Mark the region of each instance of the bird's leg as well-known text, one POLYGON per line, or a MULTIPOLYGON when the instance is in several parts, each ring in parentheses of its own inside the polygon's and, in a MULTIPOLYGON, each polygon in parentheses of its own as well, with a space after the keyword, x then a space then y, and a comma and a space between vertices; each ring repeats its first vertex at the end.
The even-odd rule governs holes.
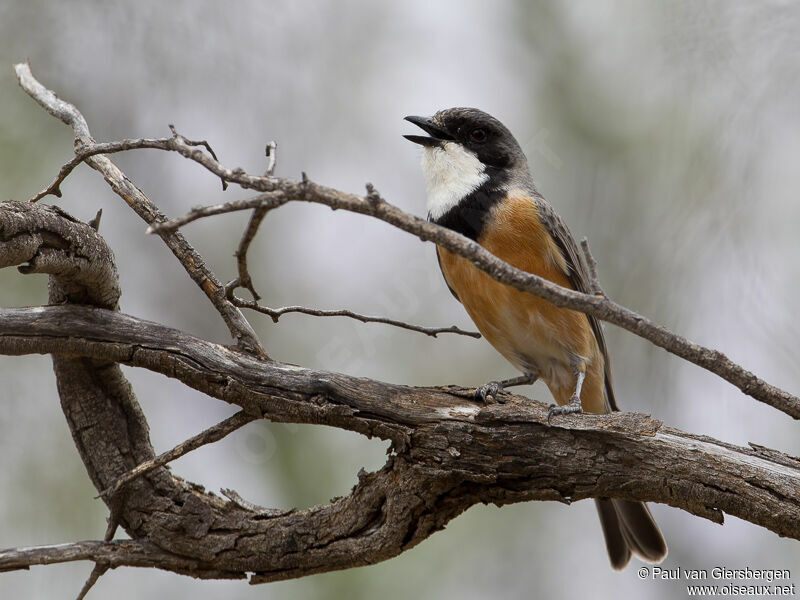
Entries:
POLYGON ((496 396, 506 388, 514 386, 533 384, 538 378, 538 374, 531 373, 520 376, 500 381, 493 381, 480 386, 475 390, 474 395, 475 400, 486 403, 490 403, 494 401, 503 402, 496 396))
POLYGON ((586 368, 584 363, 579 363, 575 368, 576 384, 574 392, 566 405, 560 406, 553 406, 549 409, 547 418, 548 424, 553 416, 579 413, 583 412, 580 395, 582 386, 584 381, 586 368))

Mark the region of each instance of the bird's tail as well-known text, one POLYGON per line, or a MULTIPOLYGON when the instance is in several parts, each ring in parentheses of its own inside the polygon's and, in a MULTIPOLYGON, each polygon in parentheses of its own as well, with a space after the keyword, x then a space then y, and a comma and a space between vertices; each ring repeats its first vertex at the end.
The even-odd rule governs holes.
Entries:
POLYGON ((645 503, 616 499, 595 499, 611 564, 615 570, 621 570, 629 563, 632 554, 649 563, 659 563, 667 556, 667 547, 662 534, 645 503))

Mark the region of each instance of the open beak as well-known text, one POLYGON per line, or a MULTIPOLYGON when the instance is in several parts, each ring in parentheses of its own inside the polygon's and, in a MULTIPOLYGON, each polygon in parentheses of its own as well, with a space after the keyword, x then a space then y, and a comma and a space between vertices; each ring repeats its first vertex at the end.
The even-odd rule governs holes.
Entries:
POLYGON ((454 138, 446 131, 432 122, 429 118, 418 116, 406 116, 404 119, 418 126, 431 136, 430 137, 417 135, 403 135, 408 140, 426 147, 435 147, 440 145, 445 141, 452 141, 454 138))

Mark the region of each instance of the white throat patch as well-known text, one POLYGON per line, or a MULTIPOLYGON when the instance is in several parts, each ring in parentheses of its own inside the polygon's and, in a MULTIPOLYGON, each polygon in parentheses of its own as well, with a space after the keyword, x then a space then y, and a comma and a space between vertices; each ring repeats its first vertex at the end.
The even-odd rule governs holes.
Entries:
POLYGON ((425 179, 427 192, 427 207, 430 218, 437 219, 445 214, 465 197, 489 179, 484 170, 484 166, 479 160, 475 154, 466 150, 459 144, 452 142, 445 142, 442 147, 424 147, 422 158, 422 168, 425 179))

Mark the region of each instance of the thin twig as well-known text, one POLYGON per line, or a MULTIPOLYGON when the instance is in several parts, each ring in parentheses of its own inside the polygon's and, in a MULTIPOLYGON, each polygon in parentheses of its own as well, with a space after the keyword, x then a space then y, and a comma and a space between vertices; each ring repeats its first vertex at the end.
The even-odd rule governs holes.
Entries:
POLYGON ((588 237, 583 237, 580 243, 587 265, 589 272, 590 282, 590 292, 596 295, 605 297, 605 294, 599 281, 597 263, 589 248, 588 237))
MULTIPOLYGON (((58 197, 62 197, 60 186, 63 182, 75 168, 87 159, 96 155, 117 153, 137 149, 155 149, 166 150, 177 138, 188 146, 202 146, 206 148, 213 158, 217 160, 215 153, 208 142, 204 140, 196 141, 190 140, 180 135, 170 123, 169 127, 173 134, 172 138, 140 138, 109 142, 86 142, 79 140, 79 144, 75 151, 75 156, 63 165, 53 182, 47 187, 31 198, 29 202, 35 202, 48 195, 54 195, 58 197)), ((227 184, 223 178, 223 190, 227 188, 227 184)))
MULTIPOLYGON (((261 297, 255 289, 249 271, 247 261, 247 254, 249 247, 257 232, 264 218, 271 207, 259 206, 253 212, 234 255, 237 260, 238 277, 225 286, 226 297, 232 301, 234 291, 239 287, 243 287, 251 293, 253 300, 257 302, 261 297)), ((265 154, 268 159, 268 164, 265 173, 265 177, 272 177, 275 169, 277 156, 277 145, 276 141, 270 141, 265 148, 265 154)))
POLYGON ((95 217, 86 223, 90 226, 90 227, 96 231, 99 231, 99 228, 102 216, 102 208, 96 212, 95 217))
MULTIPOLYGON (((263 219, 271 209, 281 205, 286 202, 273 202, 270 194, 263 194, 257 197, 263 201, 255 208, 241 239, 238 247, 234 255, 237 260, 238 277, 224 286, 227 300, 232 301, 234 291, 239 287, 244 287, 250 292, 255 302, 261 298, 255 289, 249 271, 247 261, 247 254, 249 247, 257 232, 263 219)), ((267 145, 267 150, 273 147, 272 157, 274 160, 274 146, 267 145)), ((274 161, 267 170, 274 167, 274 161)), ((271 141, 271 145, 276 144, 271 141)))
POLYGON ((204 445, 216 442, 258 417, 244 411, 239 412, 209 428, 154 458, 144 462, 122 476, 110 486, 99 493, 97 497, 112 496, 117 494, 122 487, 156 467, 162 466, 204 445))
POLYGON ((151 224, 144 233, 151 234, 159 234, 166 232, 173 231, 201 218, 255 208, 264 208, 269 209, 278 207, 289 202, 291 198, 281 191, 262 193, 252 198, 231 201, 214 205, 195 208, 185 215, 173 219, 151 224))
POLYGON ((108 564, 101 563, 97 562, 94 567, 75 600, 83 600, 91 589, 103 574, 105 574, 110 568, 108 564))
POLYGON ((268 160, 267 168, 264 175, 266 177, 273 177, 275 169, 277 160, 277 142, 273 140, 266 145, 265 151, 265 155, 268 160))
MULTIPOLYGON (((179 134, 173 124, 169 124, 168 126, 173 135, 173 139, 179 139, 189 146, 202 146, 208 151, 215 161, 218 161, 216 154, 210 144, 205 140, 191 140, 179 134)), ((227 190, 228 185, 225 179, 221 178, 222 189, 223 191, 227 190)))
POLYGON ((250 292, 255 302, 262 298, 255 289, 248 269, 247 258, 247 252, 251 243, 254 238, 263 219, 266 215, 269 209, 264 207, 259 207, 254 210, 243 234, 238 247, 234 255, 237 260, 238 277, 225 286, 226 296, 229 300, 233 300, 233 293, 237 287, 243 287, 250 292))
MULTIPOLYGON (((269 316, 276 324, 282 315, 288 313, 299 313, 315 316, 327 317, 336 316, 352 318, 364 323, 383 323, 434 337, 441 333, 452 333, 475 338, 482 337, 478 332, 466 331, 454 326, 443 328, 430 328, 413 325, 400 321, 388 318, 362 315, 345 309, 337 310, 320 310, 297 306, 291 306, 275 309, 259 305, 260 296, 255 289, 247 265, 247 253, 250 244, 267 212, 282 204, 265 194, 245 202, 258 201, 235 255, 237 259, 238 277, 226 285, 226 295, 233 304, 240 308, 248 308, 269 316), (253 295, 253 301, 249 302, 234 296, 234 290, 239 287, 244 287, 253 295)), ((367 192, 372 201, 382 201, 372 185, 367 183, 367 192)), ((274 141, 267 146, 267 156, 272 146, 274 158, 274 141)), ((271 163, 270 168, 275 166, 271 163)))
MULTIPOLYGON (((269 358, 252 328, 240 311, 226 299, 223 285, 206 265, 202 258, 179 232, 163 232, 159 235, 190 276, 206 295, 219 313, 240 348, 264 358, 269 358)), ((98 145, 92 137, 86 120, 75 106, 59 98, 34 78, 27 63, 15 64, 15 71, 21 87, 50 114, 72 127, 77 149, 87 153, 98 152, 98 145)), ((114 192, 120 196, 148 225, 167 220, 158 208, 106 155, 93 155, 80 157, 90 166, 101 173, 114 192)), ((110 143, 118 151, 139 147, 156 148, 181 152, 183 156, 197 160, 202 156, 218 165, 209 146, 205 144, 212 157, 195 147, 203 143, 190 141, 176 134, 171 138, 156 140, 144 139, 110 143)), ((58 189, 57 182, 54 189, 58 189)))
POLYGON ((364 323, 380 323, 389 325, 435 337, 443 333, 451 333, 479 339, 481 337, 480 333, 461 329, 456 326, 444 327, 423 327, 384 317, 370 316, 359 314, 346 309, 330 310, 313 309, 300 306, 288 306, 275 309, 262 306, 255 302, 251 302, 234 296, 231 301, 240 308, 247 308, 269 316, 276 324, 282 315, 289 313, 298 313, 321 317, 348 317, 364 323))
POLYGON ((259 516, 278 517, 292 514, 297 509, 279 509, 263 507, 250 502, 241 497, 234 489, 222 488, 220 491, 222 495, 241 508, 254 513, 259 516))
POLYGON ((181 556, 174 552, 168 552, 145 540, 132 540, 124 539, 111 542, 95 541, 83 541, 61 544, 0 550, 0 572, 28 568, 33 565, 45 565, 86 560, 98 563, 107 563, 113 568, 118 566, 156 567, 204 578, 244 579, 247 574, 228 570, 217 569, 210 565, 199 560, 181 556))
POLYGON ((107 542, 112 540, 120 524, 120 515, 123 504, 122 500, 119 496, 111 497, 107 504, 109 511, 109 515, 107 519, 107 525, 103 540, 107 542))
POLYGON ((90 157, 102 154, 111 154, 136 149, 152 148, 163 149, 165 144, 169 142, 170 138, 151 139, 147 138, 140 138, 111 142, 82 144, 75 151, 75 156, 61 167, 57 176, 51 184, 30 199, 30 202, 36 202, 46 196, 51 194, 57 197, 62 197, 60 185, 75 168, 90 157))

